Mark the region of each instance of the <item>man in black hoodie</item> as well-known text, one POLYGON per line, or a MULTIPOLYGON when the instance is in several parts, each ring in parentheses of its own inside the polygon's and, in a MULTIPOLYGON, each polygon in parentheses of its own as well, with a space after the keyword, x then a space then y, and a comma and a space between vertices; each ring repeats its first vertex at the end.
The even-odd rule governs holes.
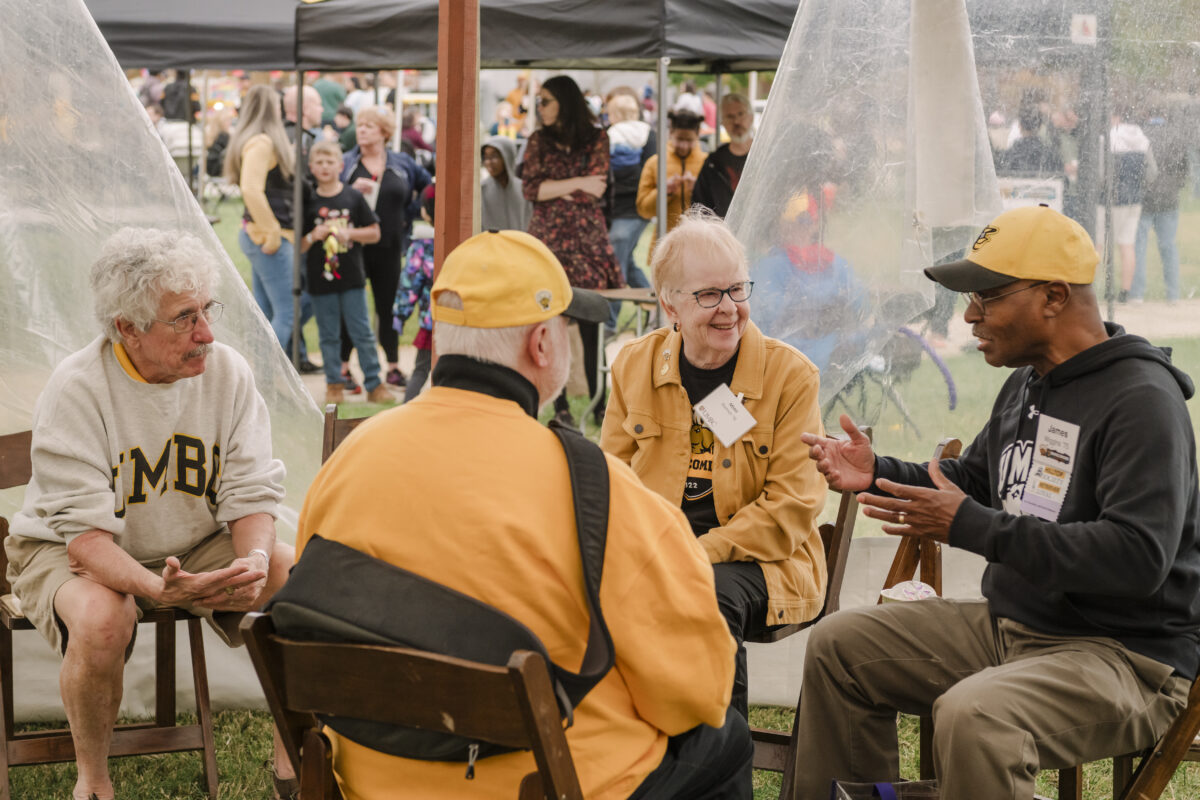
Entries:
POLYGON ((806 433, 803 438, 832 487, 860 492, 866 515, 884 521, 884 532, 933 539, 987 558, 982 601, 927 600, 840 611, 816 627, 808 644, 797 724, 800 752, 795 789, 800 800, 828 797, 830 779, 884 781, 897 778, 896 711, 934 716, 934 765, 944 800, 1029 800, 1037 771, 1150 747, 1183 707, 1200 659, 1200 546, 1197 541, 1198 486, 1194 439, 1185 401, 1194 394, 1191 380, 1170 364, 1169 353, 1101 319, 1092 283, 1098 254, 1081 226, 1044 206, 1007 211, 985 228, 965 260, 926 269, 926 276, 970 298, 965 316, 989 365, 1015 368, 996 399, 990 419, 960 460, 919 465, 874 455, 869 442, 845 416, 846 441, 806 433))

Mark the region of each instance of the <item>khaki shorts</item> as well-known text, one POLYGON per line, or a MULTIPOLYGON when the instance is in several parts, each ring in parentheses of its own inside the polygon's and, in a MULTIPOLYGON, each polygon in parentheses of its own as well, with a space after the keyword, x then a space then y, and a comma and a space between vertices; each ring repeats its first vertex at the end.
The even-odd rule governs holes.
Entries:
MULTIPOLYGON (((1112 207, 1113 233, 1113 242, 1118 245, 1135 245, 1137 229, 1141 213, 1141 204, 1134 205, 1116 205, 1112 207)), ((1105 208, 1101 205, 1098 209, 1096 244, 1098 250, 1103 249, 1105 236, 1105 208)))
MULTIPOLYGON (((26 617, 59 654, 65 653, 68 634, 66 627, 54 610, 54 599, 59 589, 67 582, 78 577, 70 571, 66 545, 62 543, 10 535, 3 540, 9 561, 7 577, 26 617)), ((195 573, 205 572, 227 567, 236 557, 228 531, 219 531, 203 540, 191 550, 179 556, 183 571, 195 573)), ((206 619, 226 644, 231 644, 228 633, 213 618, 214 610, 190 605, 179 606, 199 617, 206 619)), ((138 620, 147 612, 157 606, 152 600, 135 596, 138 620)), ((165 559, 142 565, 156 574, 160 574, 165 565, 165 559)), ((125 656, 131 654, 136 634, 136 626, 125 656)), ((222 616, 228 612, 215 612, 222 616)))

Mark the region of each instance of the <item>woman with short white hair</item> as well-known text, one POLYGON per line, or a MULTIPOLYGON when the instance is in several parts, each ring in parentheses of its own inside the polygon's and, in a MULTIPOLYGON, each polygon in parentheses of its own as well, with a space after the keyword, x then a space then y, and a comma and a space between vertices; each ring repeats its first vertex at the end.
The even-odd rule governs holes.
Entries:
POLYGON ((800 623, 814 618, 823 607, 827 568, 817 522, 827 488, 799 435, 804 431, 821 430, 818 371, 804 355, 787 344, 765 336, 750 320, 750 299, 754 283, 749 280, 745 251, 724 222, 704 209, 693 208, 657 246, 652 257, 653 277, 662 308, 671 324, 623 347, 612 367, 612 393, 601 432, 601 447, 628 463, 646 485, 683 510, 714 569, 718 603, 739 646, 731 704, 745 717, 748 703, 744 640, 748 634, 774 625, 800 623))

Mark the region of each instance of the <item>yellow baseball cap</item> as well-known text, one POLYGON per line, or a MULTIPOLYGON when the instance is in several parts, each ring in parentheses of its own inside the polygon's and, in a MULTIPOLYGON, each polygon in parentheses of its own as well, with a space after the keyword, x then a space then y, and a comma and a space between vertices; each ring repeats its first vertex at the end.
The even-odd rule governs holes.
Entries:
POLYGON ((591 291, 571 287, 563 267, 552 251, 536 238, 520 230, 485 231, 463 242, 448 255, 432 289, 432 316, 435 321, 476 328, 513 327, 541 322, 561 314, 586 322, 603 322, 609 317, 609 304, 604 298, 591 291), (448 290, 456 293, 462 299, 462 309, 452 308, 437 303, 439 296, 448 290))
POLYGON ((1022 279, 1066 282, 1072 284, 1092 284, 1099 256, 1090 237, 1079 223, 1044 205, 1012 209, 1001 214, 984 228, 965 259, 924 269, 926 276, 953 291, 972 292, 996 288, 1022 279))

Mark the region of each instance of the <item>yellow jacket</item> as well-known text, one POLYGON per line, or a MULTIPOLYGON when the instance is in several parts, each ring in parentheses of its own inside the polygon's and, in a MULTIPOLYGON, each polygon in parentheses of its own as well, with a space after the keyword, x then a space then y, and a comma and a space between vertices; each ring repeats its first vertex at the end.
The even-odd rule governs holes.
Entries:
MULTIPOLYGON (((586 647, 589 619, 565 456, 557 438, 511 400, 437 384, 416 401, 373 417, 342 443, 311 483, 299 521, 298 554, 314 532, 396 564, 492 605, 522 621, 543 641, 553 661, 578 670, 586 647)), ((616 653, 615 666, 581 702, 566 736, 586 798, 600 800, 626 799, 661 761, 669 738, 701 724, 721 726, 731 697, 735 645, 716 603, 712 570, 680 510, 646 489, 625 465, 609 456, 610 515, 600 600, 616 653)), ((475 780, 464 781, 464 764, 407 760, 385 755, 335 735, 335 770, 347 800, 517 797, 520 779, 535 768, 531 752, 497 755, 477 763, 475 780)), ((419 609, 394 608, 380 597, 380 613, 420 613, 419 609)))
MULTIPOLYGON (((818 401, 819 371, 801 353, 783 342, 765 336, 749 321, 742 338, 731 390, 744 395, 744 404, 757 423, 731 447, 714 442, 713 496, 717 517, 726 523, 698 537, 711 562, 755 561, 761 565, 768 592, 768 624, 791 624, 815 618, 823 604, 827 571, 817 521, 828 490, 799 434, 823 430, 818 401)), ((680 377, 681 334, 663 327, 622 348, 612 367, 612 391, 602 427, 601 446, 630 465, 645 484, 678 508, 682 503, 689 462, 692 408, 680 377)))
POLYGON ((252 219, 245 226, 246 233, 253 243, 260 246, 268 256, 279 249, 281 237, 293 242, 293 230, 282 229, 268 202, 265 191, 268 173, 278 164, 272 141, 266 134, 259 134, 248 139, 243 147, 239 186, 246 209, 252 219))
MULTIPOLYGON (((655 217, 657 213, 657 168, 658 154, 646 160, 640 178, 636 201, 637 210, 640 216, 647 219, 655 217)), ((667 142, 667 178, 679 176, 687 171, 697 178, 707 156, 696 144, 689 154, 685 162, 681 162, 667 142)), ((682 213, 691 206, 692 188, 682 184, 676 192, 667 196, 667 231, 673 229, 682 213)))

